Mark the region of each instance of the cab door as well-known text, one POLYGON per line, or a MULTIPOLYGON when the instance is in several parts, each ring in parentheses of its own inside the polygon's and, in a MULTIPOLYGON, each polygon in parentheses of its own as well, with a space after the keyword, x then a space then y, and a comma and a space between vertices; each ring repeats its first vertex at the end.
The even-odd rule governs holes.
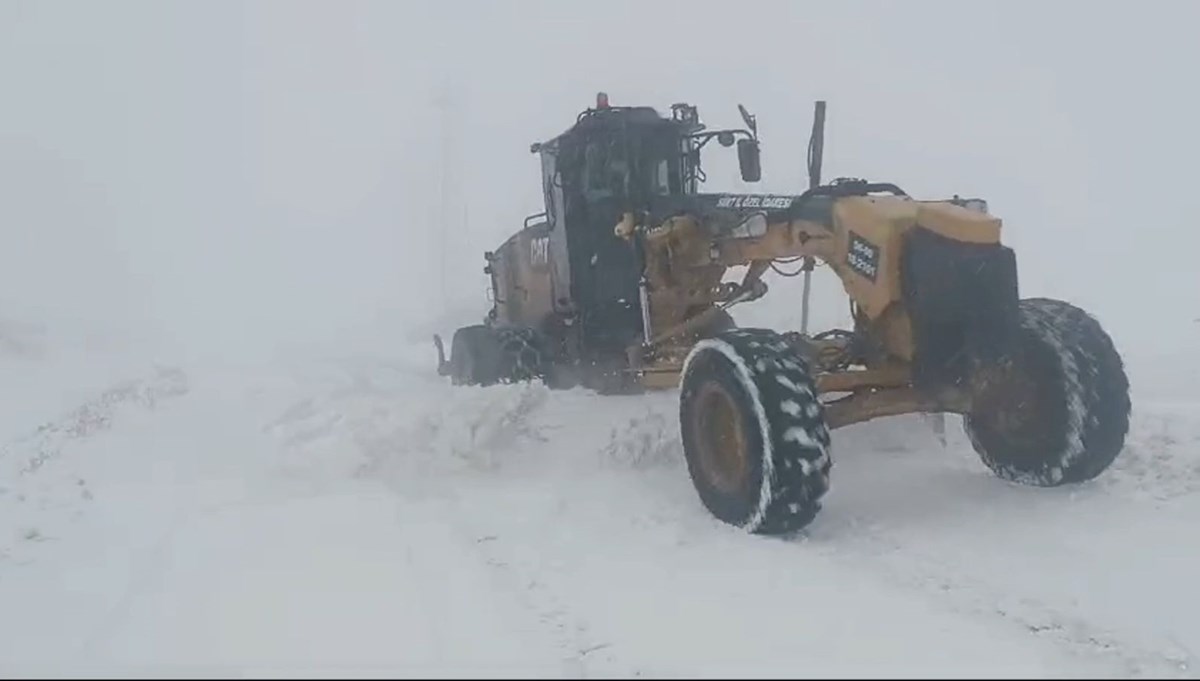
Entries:
POLYGON ((571 272, 570 253, 566 230, 564 189, 562 176, 558 167, 557 146, 551 146, 541 149, 542 178, 545 206, 545 253, 549 270, 550 303, 553 310, 557 312, 565 312, 570 306, 572 296, 570 288, 571 272))
POLYGON ((583 314, 585 336, 608 351, 621 351, 641 335, 641 317, 638 286, 640 271, 632 245, 614 234, 614 228, 629 204, 631 173, 631 165, 624 138, 612 130, 589 138, 583 147, 579 191, 568 194, 568 219, 572 232, 573 291, 583 314))

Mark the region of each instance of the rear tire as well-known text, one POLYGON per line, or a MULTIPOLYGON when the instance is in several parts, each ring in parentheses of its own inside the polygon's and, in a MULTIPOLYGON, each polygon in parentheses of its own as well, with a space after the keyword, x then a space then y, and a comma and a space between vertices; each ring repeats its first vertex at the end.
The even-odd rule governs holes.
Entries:
POLYGON ((1121 359, 1108 335, 1088 313, 1064 301, 1039 298, 1022 300, 1019 305, 1020 326, 1006 359, 994 366, 979 368, 972 380, 972 410, 964 416, 964 428, 983 463, 1002 479, 1029 485, 1049 487, 1092 480, 1110 466, 1123 448, 1129 425, 1130 402, 1129 384, 1121 359))
POLYGON ((719 520, 757 534, 787 534, 809 525, 821 508, 821 499, 828 490, 831 465, 829 433, 808 364, 775 332, 758 329, 733 329, 697 342, 685 360, 681 389, 680 416, 683 445, 690 476, 704 506, 719 520))

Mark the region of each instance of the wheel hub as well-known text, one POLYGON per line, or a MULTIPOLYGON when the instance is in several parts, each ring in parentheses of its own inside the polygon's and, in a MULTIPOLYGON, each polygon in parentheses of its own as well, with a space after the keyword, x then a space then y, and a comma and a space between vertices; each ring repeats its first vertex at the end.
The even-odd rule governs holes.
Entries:
POLYGON ((971 419, 976 426, 995 433, 1004 433, 1015 442, 1023 442, 1030 446, 1036 445, 1037 433, 1043 430, 1043 421, 1047 419, 1047 396, 1036 377, 1024 363, 1011 360, 982 372, 976 377, 972 398, 971 419))
POLYGON ((696 416, 692 425, 699 451, 698 460, 705 475, 717 489, 729 494, 735 493, 744 486, 748 468, 748 440, 743 419, 732 397, 717 383, 709 382, 700 388, 696 396, 696 416))

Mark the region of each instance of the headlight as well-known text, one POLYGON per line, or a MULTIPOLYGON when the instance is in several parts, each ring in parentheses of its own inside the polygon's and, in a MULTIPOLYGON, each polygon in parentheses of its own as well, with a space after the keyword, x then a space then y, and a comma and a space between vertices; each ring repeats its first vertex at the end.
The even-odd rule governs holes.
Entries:
POLYGON ((755 213, 736 226, 731 232, 731 236, 742 237, 758 237, 766 234, 767 228, 767 220, 765 214, 761 213, 755 213))

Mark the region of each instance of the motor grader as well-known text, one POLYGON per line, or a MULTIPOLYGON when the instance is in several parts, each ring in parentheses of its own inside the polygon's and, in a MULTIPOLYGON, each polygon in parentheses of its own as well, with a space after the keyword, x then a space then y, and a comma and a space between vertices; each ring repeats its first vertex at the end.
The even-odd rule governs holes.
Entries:
POLYGON ((984 464, 1001 478, 1030 485, 1053 486, 1090 480, 1108 468, 1123 447, 1130 413, 1129 383, 1114 343, 1093 317, 1070 303, 1046 298, 1019 298, 1015 254, 1001 241, 1001 222, 981 199, 919 200, 892 184, 845 178, 820 182, 826 105, 817 101, 808 153, 809 187, 795 195, 702 192, 702 153, 712 140, 735 149, 741 176, 749 184, 762 179, 757 119, 739 104, 743 127, 709 131, 693 105, 674 104, 668 117, 647 106, 611 107, 602 93, 565 133, 530 147, 540 158, 545 208, 485 258, 493 305, 481 323, 456 330, 448 358, 438 336, 439 372, 461 386, 539 380, 554 388, 581 387, 607 393, 679 388, 680 437, 690 475, 703 505, 719 520, 758 534, 792 533, 812 522, 831 483, 830 430, 881 417, 916 413, 961 415, 966 432, 984 464), (737 327, 728 309, 766 295, 766 271, 804 274, 799 331, 737 327), (808 333, 810 271, 819 262, 837 274, 849 299, 850 328, 808 333), (727 281, 735 267, 745 274, 727 281))

